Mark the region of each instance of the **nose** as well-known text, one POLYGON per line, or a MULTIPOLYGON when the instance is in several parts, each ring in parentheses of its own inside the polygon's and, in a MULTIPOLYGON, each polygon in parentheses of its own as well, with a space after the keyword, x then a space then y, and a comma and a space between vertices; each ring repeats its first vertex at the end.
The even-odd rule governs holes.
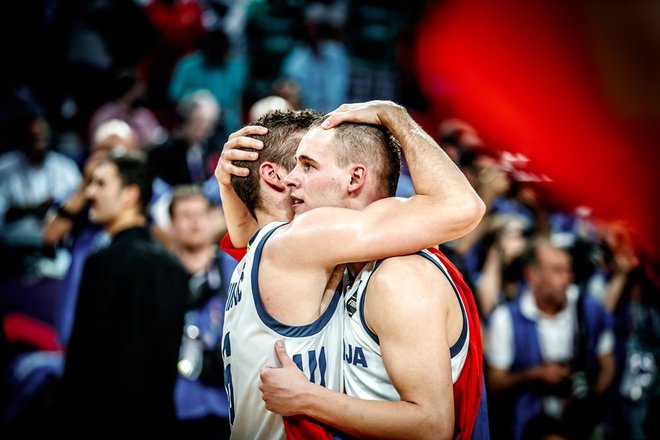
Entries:
POLYGON ((87 200, 91 200, 94 196, 95 190, 94 186, 96 186, 92 183, 91 183, 87 185, 84 191, 84 195, 87 200))
POLYGON ((298 165, 296 165, 284 179, 284 182, 287 187, 294 188, 299 186, 298 171, 298 165))

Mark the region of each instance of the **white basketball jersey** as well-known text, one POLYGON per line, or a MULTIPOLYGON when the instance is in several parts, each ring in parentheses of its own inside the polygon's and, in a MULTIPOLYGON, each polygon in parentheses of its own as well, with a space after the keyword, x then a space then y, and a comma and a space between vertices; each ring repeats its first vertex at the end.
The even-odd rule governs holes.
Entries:
MULTIPOLYGON (((376 400, 393 401, 400 400, 400 396, 389 379, 382 359, 378 337, 368 328, 364 315, 364 306, 368 282, 371 276, 378 267, 382 260, 370 262, 360 273, 346 293, 344 299, 346 309, 344 335, 344 376, 346 394, 366 400, 376 400)), ((465 308, 456 288, 444 265, 430 252, 423 250, 417 254, 428 259, 438 267, 450 282, 459 300, 463 316, 463 327, 458 341, 450 348, 452 372, 452 383, 457 380, 465 361, 468 349, 469 333, 465 308)))
POLYGON ((260 260, 265 242, 284 222, 274 222, 261 229, 251 240, 248 252, 233 272, 226 302, 222 350, 225 372, 224 378, 229 404, 229 413, 232 439, 286 439, 282 417, 267 410, 259 390, 261 368, 265 366, 279 367, 274 351, 275 340, 284 340, 288 354, 311 381, 337 391, 342 389, 343 378, 341 360, 341 347, 343 335, 343 308, 341 302, 341 288, 336 291, 329 306, 315 322, 301 326, 291 326, 280 323, 267 313, 261 299, 258 278, 260 260))

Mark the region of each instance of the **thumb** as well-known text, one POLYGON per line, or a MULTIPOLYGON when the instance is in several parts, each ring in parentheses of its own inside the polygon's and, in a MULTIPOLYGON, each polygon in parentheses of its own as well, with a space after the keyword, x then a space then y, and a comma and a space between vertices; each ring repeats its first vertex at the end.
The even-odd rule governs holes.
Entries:
POLYGON ((288 366, 295 365, 287 353, 284 341, 278 340, 275 344, 275 353, 282 367, 286 367, 288 366))

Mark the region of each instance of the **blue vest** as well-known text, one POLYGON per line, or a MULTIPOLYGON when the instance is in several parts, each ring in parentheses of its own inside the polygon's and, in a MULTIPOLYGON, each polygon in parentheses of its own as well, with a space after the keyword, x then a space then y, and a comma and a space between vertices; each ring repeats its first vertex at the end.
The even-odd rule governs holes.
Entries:
MULTIPOLYGON (((590 385, 594 383, 598 373, 597 342, 604 331, 611 327, 610 316, 606 309, 595 299, 586 294, 581 294, 577 304, 578 312, 578 330, 575 337, 573 364, 575 368, 585 371, 590 385)), ((510 371, 523 371, 543 362, 538 339, 537 322, 526 318, 520 311, 520 296, 507 304, 512 318, 514 342, 514 359, 510 371)), ((520 388, 514 397, 513 405, 512 438, 516 440, 520 439, 524 428, 531 419, 542 412, 542 399, 544 395, 530 386, 520 388)))

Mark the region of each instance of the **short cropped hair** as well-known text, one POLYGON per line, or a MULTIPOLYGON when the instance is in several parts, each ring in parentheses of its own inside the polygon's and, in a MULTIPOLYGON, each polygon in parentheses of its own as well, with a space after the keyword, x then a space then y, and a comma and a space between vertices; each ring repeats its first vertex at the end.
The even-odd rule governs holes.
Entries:
POLYGON ((384 197, 395 196, 401 167, 401 146, 388 129, 382 126, 358 123, 344 122, 335 127, 335 138, 337 142, 337 165, 344 167, 353 162, 361 162, 372 167, 376 179, 377 185, 381 190, 384 197))
POLYGON ((562 251, 571 256, 570 250, 565 247, 557 245, 550 237, 539 235, 530 239, 521 257, 524 267, 538 267, 539 265, 540 249, 545 248, 554 248, 562 251))
POLYGON ((147 215, 147 208, 151 199, 153 190, 153 175, 150 169, 146 154, 141 151, 132 151, 128 152, 122 151, 112 151, 104 160, 115 165, 118 171, 118 174, 122 182, 122 188, 131 185, 135 185, 140 189, 139 210, 142 214, 147 215))
POLYGON ((213 119, 217 119, 219 117, 221 108, 217 100, 211 92, 207 89, 198 89, 184 95, 179 101, 177 105, 177 110, 178 114, 184 121, 188 121, 192 117, 193 113, 199 109, 204 109, 213 115, 213 119))
POLYGON ((207 201, 210 208, 211 202, 207 195, 205 194, 200 186, 195 184, 180 184, 175 186, 172 192, 172 197, 169 204, 169 209, 168 207, 170 218, 173 218, 174 211, 177 203, 183 200, 186 200, 195 197, 200 197, 207 201))
MULTIPOLYGON (((256 210, 263 208, 263 199, 261 195, 259 183, 260 179, 258 171, 261 164, 265 162, 271 162, 290 170, 295 166, 295 153, 302 138, 312 124, 324 116, 315 110, 274 110, 259 118, 254 124, 268 128, 268 133, 263 135, 251 135, 250 137, 262 141, 264 145, 263 149, 259 151, 259 158, 255 161, 234 161, 233 164, 240 167, 248 168, 250 172, 248 176, 231 176, 231 183, 234 190, 250 212, 252 216, 256 218, 256 210)), ((245 151, 258 151, 246 147, 245 151)))

